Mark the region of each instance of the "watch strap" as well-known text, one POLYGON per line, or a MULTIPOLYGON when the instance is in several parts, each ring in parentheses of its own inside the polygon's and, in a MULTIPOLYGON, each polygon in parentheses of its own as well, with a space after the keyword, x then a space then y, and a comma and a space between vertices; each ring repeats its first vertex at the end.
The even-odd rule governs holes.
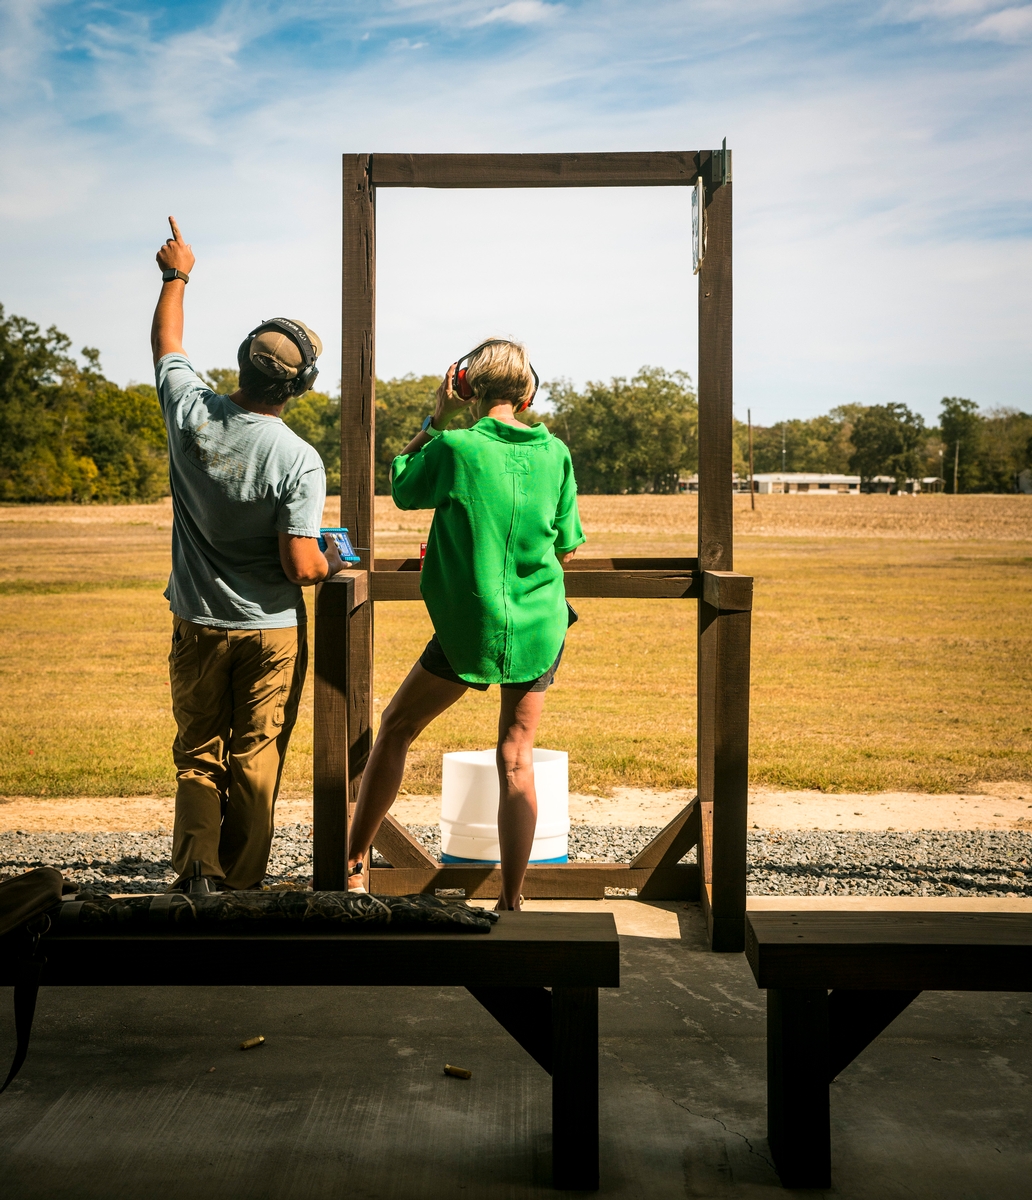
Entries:
POLYGON ((169 268, 162 271, 162 282, 168 282, 177 279, 181 279, 185 284, 189 282, 190 275, 174 268, 169 268))
POLYGON ((434 414, 429 414, 424 420, 420 428, 420 432, 428 434, 431 438, 440 436, 445 431, 435 429, 432 423, 434 418, 434 414))

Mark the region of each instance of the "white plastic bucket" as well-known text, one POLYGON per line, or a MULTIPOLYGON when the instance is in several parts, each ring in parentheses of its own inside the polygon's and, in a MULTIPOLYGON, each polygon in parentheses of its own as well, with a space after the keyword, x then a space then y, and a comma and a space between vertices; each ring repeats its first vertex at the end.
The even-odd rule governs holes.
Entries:
MULTIPOLYGON (((448 753, 443 756, 442 804, 441 817, 442 861, 446 863, 479 862, 498 863, 500 858, 497 824, 499 792, 495 749, 478 751, 448 753)), ((568 803, 568 756, 566 752, 535 748, 533 754, 538 810, 536 832, 530 859, 531 863, 563 863, 568 861, 569 808, 568 803)))

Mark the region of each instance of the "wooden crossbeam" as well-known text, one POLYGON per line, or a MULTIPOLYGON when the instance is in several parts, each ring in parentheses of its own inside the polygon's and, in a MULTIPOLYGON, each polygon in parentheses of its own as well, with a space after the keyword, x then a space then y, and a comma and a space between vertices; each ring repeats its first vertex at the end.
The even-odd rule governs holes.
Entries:
POLYGON ((431 857, 405 826, 388 813, 384 819, 373 841, 373 846, 394 868, 412 868, 426 870, 435 870, 439 865, 437 861, 431 857))
MULTIPOLYGON (((699 896, 699 869, 696 863, 652 868, 635 868, 628 863, 576 863, 528 866, 522 893, 529 899, 557 899, 564 898, 603 899, 608 889, 637 890, 639 897, 648 886, 648 898, 697 900, 699 896)), ((496 898, 501 893, 501 870, 493 865, 448 864, 427 868, 370 868, 370 892, 388 895, 401 895, 413 893, 434 893, 439 890, 463 891, 466 898, 496 898)))
POLYGON ((370 182, 375 187, 480 188, 534 188, 692 186, 698 177, 700 162, 709 152, 662 152, 477 154, 375 154, 370 156, 370 182))
MULTIPOLYGON (((697 570, 697 560, 692 558, 647 558, 603 559, 577 559, 565 567, 565 588, 567 596, 573 598, 599 597, 603 598, 696 599, 702 595, 703 577, 697 570)), ((376 601, 419 600, 419 560, 415 558, 401 559, 378 559, 374 571, 361 573, 368 581, 368 594, 376 601)), ((748 577, 733 575, 734 580, 749 582, 748 577)), ((730 596, 731 582, 722 584, 730 596)))

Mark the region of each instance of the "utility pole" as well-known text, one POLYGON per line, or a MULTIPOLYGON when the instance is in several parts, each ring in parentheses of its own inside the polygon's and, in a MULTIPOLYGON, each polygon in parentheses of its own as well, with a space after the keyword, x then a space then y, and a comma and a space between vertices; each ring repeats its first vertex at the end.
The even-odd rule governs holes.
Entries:
POLYGON ((782 421, 782 473, 784 474, 786 470, 786 445, 784 424, 782 421))
POLYGON ((748 427, 749 449, 749 469, 750 489, 751 509, 755 511, 755 492, 754 473, 753 450, 753 438, 751 422, 751 408, 747 410, 748 427))
POLYGON ((959 453, 959 438, 955 444, 954 476, 953 487, 954 496, 958 494, 959 453))

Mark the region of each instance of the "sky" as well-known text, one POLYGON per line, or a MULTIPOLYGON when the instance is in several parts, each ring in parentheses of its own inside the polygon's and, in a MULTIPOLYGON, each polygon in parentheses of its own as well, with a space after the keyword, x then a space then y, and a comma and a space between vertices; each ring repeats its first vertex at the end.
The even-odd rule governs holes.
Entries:
MULTIPOLYGON (((520 0, 184 2, 0 0, 0 304, 100 351, 105 372, 120 383, 151 378, 148 330, 159 281, 154 256, 174 213, 198 258, 187 292, 186 347, 198 369, 232 365, 241 336, 269 315, 299 316, 325 340, 321 385, 334 391, 339 374, 341 165, 342 152, 483 152, 712 149, 725 137, 734 157, 735 413, 761 424, 814 415, 841 403, 904 403, 934 421, 942 395, 1032 410, 1032 5, 982 0, 520 0)), ((652 365, 696 373, 696 282, 691 272, 688 188, 512 191, 381 190, 378 203, 377 376, 437 372, 489 334, 524 339, 542 379, 604 380, 652 365)))

